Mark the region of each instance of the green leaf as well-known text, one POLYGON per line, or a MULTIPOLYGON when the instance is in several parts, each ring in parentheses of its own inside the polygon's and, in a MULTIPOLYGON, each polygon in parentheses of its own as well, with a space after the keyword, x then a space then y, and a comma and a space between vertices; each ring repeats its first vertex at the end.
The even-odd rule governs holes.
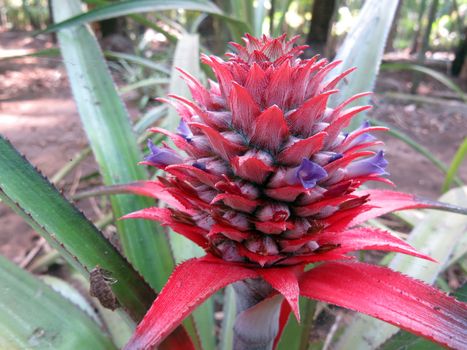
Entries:
POLYGON ((454 156, 450 166, 447 172, 442 188, 442 192, 446 192, 450 187, 459 168, 462 162, 467 155, 467 136, 463 141, 461 145, 459 147, 455 155, 454 156))
MULTIPOLYGON (((136 22, 142 25, 152 29, 163 34, 170 42, 175 43, 177 42, 177 37, 168 32, 154 22, 139 14, 133 14, 129 17, 136 22)), ((108 4, 111 2, 107 0, 84 0, 84 2, 88 4, 99 5, 99 6, 108 4)))
POLYGON ((262 28, 264 20, 266 16, 266 13, 265 0, 259 0, 254 8, 253 29, 253 34, 258 37, 260 37, 263 33, 262 28))
POLYGON ((101 232, 73 206, 13 148, 9 142, 0 137, 0 198, 24 219, 55 248, 62 253, 65 259, 87 277, 89 271, 98 265, 104 269, 110 271, 117 282, 112 285, 112 289, 120 302, 136 320, 142 318, 155 297, 154 293, 131 266, 103 236, 101 232))
MULTIPOLYGON (((59 31, 58 37, 62 54, 83 126, 101 172, 104 184, 109 185, 130 182, 148 177, 143 167, 136 165, 142 159, 131 127, 128 114, 117 92, 96 40, 87 27, 79 26, 59 31)), ((117 221, 117 228, 124 253, 156 291, 162 288, 174 266, 169 245, 159 226, 152 222, 140 220, 117 221)), ((111 196, 112 211, 116 219, 125 214, 153 205, 152 201, 146 198, 129 195, 111 196)), ((77 0, 60 1, 53 0, 54 18, 58 21, 80 13, 81 2, 77 0)))
POLYGON ((44 284, 16 266, 4 258, 0 256, 0 349, 89 349, 98 350, 117 349, 101 331, 99 326, 74 305, 44 284))
MULTIPOLYGON (((438 263, 398 254, 394 257, 387 267, 432 284, 437 277, 449 264, 451 255, 465 235, 467 228, 467 217, 459 214, 433 211, 422 221, 417 224, 409 235, 407 242, 418 250, 436 259, 438 263)), ((398 331, 398 328, 368 316, 356 315, 334 348, 335 350, 352 349, 374 349, 398 331)), ((462 206, 467 206, 467 187, 452 189, 441 197, 440 201, 462 206)))
POLYGON ((149 59, 139 56, 132 54, 117 52, 107 50, 103 52, 106 58, 115 59, 121 59, 131 63, 135 64, 169 75, 170 71, 166 66, 149 59))
POLYGON ((233 287, 230 285, 225 288, 224 294, 223 307, 223 316, 221 328, 220 343, 219 350, 233 350, 234 327, 236 316, 236 306, 235 293, 233 287))
POLYGON ((427 340, 405 331, 400 331, 392 337, 377 349, 380 350, 440 350, 444 349, 440 346, 427 340))
MULTIPOLYGON (((341 102, 354 95, 364 91, 372 91, 377 77, 386 42, 399 1, 393 0, 367 0, 360 11, 359 15, 338 51, 335 60, 341 60, 344 62, 337 67, 333 71, 336 75, 343 72, 348 69, 354 67, 358 68, 348 80, 345 79, 339 83, 337 88, 340 89, 340 93, 331 97, 330 101, 331 105, 335 106, 341 102)), ((360 125, 365 115, 361 114, 358 117, 353 119, 350 128, 353 129, 360 125)), ((357 100, 359 104, 364 104, 368 102, 368 97, 357 100)))
POLYGON ((313 300, 305 298, 300 298, 300 314, 303 316, 300 325, 292 314, 291 314, 278 344, 278 349, 286 348, 296 350, 307 350, 309 347, 309 336, 313 325, 314 315, 316 310, 317 302, 313 300))
POLYGON ((410 70, 423 73, 431 77, 447 87, 457 93, 461 99, 465 102, 467 102, 467 96, 459 86, 452 80, 444 74, 430 68, 419 65, 407 63, 384 63, 381 67, 382 70, 386 70, 390 71, 397 70, 410 70))
POLYGON ((56 31, 78 25, 96 21, 133 14, 153 11, 174 10, 181 9, 199 11, 203 12, 220 14, 221 12, 217 6, 211 2, 206 0, 173 0, 169 1, 165 0, 127 0, 107 4, 96 8, 85 13, 72 15, 73 17, 65 19, 63 16, 55 20, 60 22, 50 26, 39 33, 47 33, 56 31))
MULTIPOLYGON (((130 338, 136 328, 136 324, 128 316, 122 309, 119 309, 112 311, 103 307, 96 299, 94 305, 101 319, 105 325, 105 328, 109 334, 113 342, 119 349, 123 348, 130 338)), ((74 273, 69 277, 70 285, 68 283, 69 288, 73 288, 70 284, 79 289, 82 290, 90 290, 90 283, 82 276, 74 273)))

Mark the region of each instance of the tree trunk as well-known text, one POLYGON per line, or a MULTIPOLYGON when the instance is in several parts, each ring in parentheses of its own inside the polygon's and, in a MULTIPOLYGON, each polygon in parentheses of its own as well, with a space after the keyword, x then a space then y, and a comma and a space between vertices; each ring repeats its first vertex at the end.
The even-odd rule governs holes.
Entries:
POLYGON ((410 51, 411 54, 417 53, 419 49, 421 45, 420 46, 421 38, 420 40, 420 35, 422 32, 423 24, 423 20, 426 9, 426 6, 427 0, 422 0, 419 9, 418 17, 418 21, 417 22, 418 26, 414 34, 410 51))
POLYGON ((386 54, 388 52, 393 52, 394 50, 394 41, 396 37, 397 33, 398 25, 404 0, 399 0, 399 1, 393 21, 386 44, 385 50, 386 54))
POLYGON ((312 49, 314 55, 318 53, 323 54, 325 49, 330 29, 332 16, 336 5, 336 0, 314 0, 312 11, 312 19, 310 23, 310 29, 306 41, 307 44, 311 46, 311 51, 312 49))
POLYGON ((463 34, 463 38, 460 42, 456 50, 455 54, 455 58, 452 64, 451 70, 451 74, 454 76, 463 76, 460 74, 466 71, 467 71, 467 59, 466 61, 467 53, 467 27, 465 27, 464 30, 463 34))
MULTIPOLYGON (((430 5, 429 11, 427 25, 423 34, 421 45, 417 55, 417 63, 422 65, 425 60, 425 54, 429 47, 429 40, 432 28, 439 2, 439 0, 432 0, 431 7, 430 5)), ((413 78, 413 82, 411 90, 411 94, 415 94, 418 88, 420 81, 420 74, 414 74, 413 78)))

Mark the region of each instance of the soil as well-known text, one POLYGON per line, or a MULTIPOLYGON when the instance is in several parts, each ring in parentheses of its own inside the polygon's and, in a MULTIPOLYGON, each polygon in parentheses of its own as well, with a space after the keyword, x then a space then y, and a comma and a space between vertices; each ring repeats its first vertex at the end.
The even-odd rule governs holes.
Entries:
MULTIPOLYGON (((74 103, 61 59, 57 58, 28 58, 0 61, 0 134, 8 138, 17 149, 26 156, 28 160, 49 177, 53 175, 77 153, 87 145, 86 138, 80 126, 80 120, 74 103)), ((450 163, 457 148, 467 133, 467 106, 455 102, 455 106, 424 104, 389 99, 383 94, 388 91, 409 92, 411 75, 398 73, 382 73, 378 79, 377 90, 373 102, 376 106, 369 116, 392 124, 428 149, 430 153, 446 163, 450 163)), ((386 152, 392 181, 396 183, 398 189, 434 199, 438 198, 444 175, 429 161, 404 143, 388 135, 381 135, 382 139, 386 142, 386 152)), ((17 263, 24 263, 28 253, 38 245, 39 239, 32 229, 6 206, 0 202, 0 253, 17 263)), ((47 48, 53 45, 48 37, 30 38, 26 33, 12 32, 0 32, 0 57, 23 53, 27 50, 47 48)), ((68 196, 76 190, 76 180, 84 174, 88 174, 97 169, 93 159, 89 159, 76 168, 74 172, 58 185, 68 196)), ((446 93, 446 89, 434 81, 424 80, 418 90, 423 94, 429 95, 446 93)), ((79 203, 86 215, 95 218, 100 214, 96 204, 88 201, 79 203)), ((465 161, 460 172, 462 179, 467 182, 467 165, 465 161)))

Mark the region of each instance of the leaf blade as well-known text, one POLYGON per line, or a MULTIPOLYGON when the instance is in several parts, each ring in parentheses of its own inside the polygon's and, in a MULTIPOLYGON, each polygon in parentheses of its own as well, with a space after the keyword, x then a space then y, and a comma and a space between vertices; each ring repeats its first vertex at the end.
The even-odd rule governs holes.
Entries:
MULTIPOLYGON (((85 131, 102 175, 104 183, 108 185, 129 182, 147 177, 143 169, 137 166, 137 162, 142 158, 129 122, 128 114, 117 93, 97 42, 88 29, 84 25, 60 31, 58 35, 62 54, 69 77, 71 87, 85 131)), ((117 228, 124 251, 128 258, 155 289, 161 289, 173 267, 173 262, 167 240, 157 225, 143 221, 117 221, 117 228)), ((151 200, 125 195, 111 197, 112 210, 115 218, 152 204, 151 200)), ((61 20, 80 12, 80 0, 63 2, 55 0, 53 6, 55 20, 61 20)))
POLYGON ((125 0, 100 6, 92 10, 85 13, 72 15, 74 16, 68 19, 60 18, 60 22, 50 26, 39 33, 48 33, 83 24, 90 22, 97 21, 138 13, 157 11, 178 9, 193 10, 211 13, 220 13, 218 7, 209 1, 205 0, 171 0, 170 2, 163 0, 125 0))
POLYGON ((111 272, 113 276, 117 281, 113 286, 113 290, 122 304, 130 310, 136 318, 142 317, 145 311, 155 297, 155 294, 130 265, 89 221, 74 207, 43 177, 4 139, 0 136, 0 194, 6 203, 25 218, 36 231, 44 237, 55 247, 65 253, 65 259, 80 271, 87 276, 89 271, 98 265, 111 272), (34 187, 34 191, 29 190, 34 187))
POLYGON ((92 349, 116 349, 109 339, 103 335, 98 326, 87 316, 74 305, 44 284, 16 266, 0 256, 0 292, 2 296, 0 304, 0 347, 7 349, 16 348, 67 348, 82 347, 92 349))
POLYGON ((467 304, 462 303, 434 288, 417 280, 408 277, 384 267, 355 262, 350 263, 338 262, 328 262, 310 270, 303 275, 300 285, 301 294, 309 298, 331 303, 358 311, 397 325, 402 328, 416 334, 421 335, 442 345, 460 349, 467 346, 467 304))

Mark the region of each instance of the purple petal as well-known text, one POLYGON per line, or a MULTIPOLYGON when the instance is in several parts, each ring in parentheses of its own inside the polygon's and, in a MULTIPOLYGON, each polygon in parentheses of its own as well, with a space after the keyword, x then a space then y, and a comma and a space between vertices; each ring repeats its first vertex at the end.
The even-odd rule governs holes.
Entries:
POLYGON ((312 158, 315 163, 322 166, 330 163, 343 157, 343 154, 329 151, 323 151, 315 154, 312 158))
MULTIPOLYGON (((376 140, 377 138, 372 135, 369 133, 364 133, 354 139, 351 143, 352 146, 358 144, 369 142, 376 140)), ((371 125, 368 121, 364 121, 361 126, 357 129, 354 131, 359 131, 367 128, 371 126, 371 125)))
POLYGON ((377 176, 390 175, 385 169, 388 164, 389 163, 385 160, 383 151, 380 151, 375 155, 371 157, 351 163, 347 168, 347 175, 352 177, 356 176, 369 175, 379 175, 377 176))
POLYGON ((318 181, 324 179, 328 175, 324 168, 317 164, 307 159, 303 159, 301 165, 297 168, 296 175, 297 180, 302 184, 304 188, 308 189, 314 187, 318 181))
POLYGON ((178 135, 182 136, 184 138, 188 141, 191 141, 194 135, 186 123, 182 120, 180 120, 180 123, 176 130, 178 135))
POLYGON ((152 153, 145 157, 145 160, 155 164, 159 166, 164 166, 181 163, 183 160, 174 150, 167 148, 158 147, 153 144, 151 140, 148 140, 148 147, 152 153))

